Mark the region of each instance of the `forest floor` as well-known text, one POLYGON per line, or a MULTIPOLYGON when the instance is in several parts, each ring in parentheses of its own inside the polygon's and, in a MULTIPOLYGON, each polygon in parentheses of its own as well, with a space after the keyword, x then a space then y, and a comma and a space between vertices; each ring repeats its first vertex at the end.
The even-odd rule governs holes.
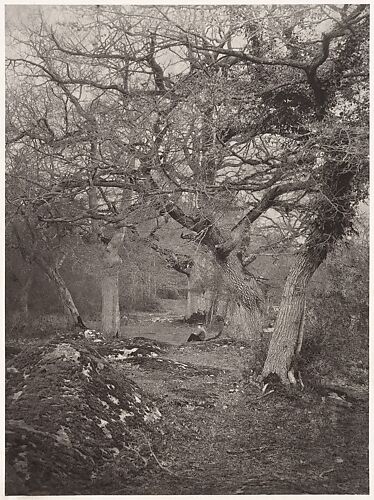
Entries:
POLYGON ((191 494, 368 494, 368 407, 366 399, 343 405, 341 400, 323 396, 306 385, 304 392, 276 391, 267 395, 263 394, 260 387, 251 376, 250 369, 253 364, 253 346, 247 343, 225 339, 199 343, 185 343, 192 327, 175 322, 166 323, 161 315, 152 315, 133 326, 145 337, 161 342, 163 363, 154 358, 140 364, 122 363, 121 369, 126 377, 132 379, 154 401, 161 413, 164 426, 163 445, 154 454, 154 466, 144 469, 122 484, 117 482, 105 490, 105 494, 151 494, 166 495, 191 494))
POLYGON ((251 359, 250 345, 223 340, 219 342, 172 347, 165 353, 169 359, 182 363, 192 363, 198 370, 192 375, 171 375, 170 372, 131 367, 131 378, 156 400, 168 428, 162 454, 159 458, 160 468, 147 476, 139 476, 133 484, 113 490, 117 494, 318 494, 368 494, 368 407, 361 402, 348 407, 340 405, 338 400, 323 397, 307 389, 302 393, 272 393, 264 397, 260 389, 246 374, 247 361, 251 359), (211 375, 206 373, 207 366, 213 369, 211 375))

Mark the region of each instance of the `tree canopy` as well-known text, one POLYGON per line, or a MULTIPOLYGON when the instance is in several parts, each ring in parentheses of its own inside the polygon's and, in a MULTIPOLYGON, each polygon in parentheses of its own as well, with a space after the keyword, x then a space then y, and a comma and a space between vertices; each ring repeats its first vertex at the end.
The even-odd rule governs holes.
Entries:
MULTIPOLYGON (((368 171, 368 5, 243 6, 96 6, 43 9, 27 27, 9 29, 9 56, 7 60, 7 200, 10 213, 31 217, 39 228, 58 227, 78 235, 96 233, 105 241, 121 228, 133 228, 140 222, 168 215, 191 233, 190 238, 208 248, 231 281, 251 259, 250 234, 254 223, 282 229, 282 235, 315 250, 322 260, 336 241, 352 229, 352 219, 359 202, 367 197, 368 171)), ((258 298, 254 290, 246 291, 257 298, 246 303, 251 308, 258 298)))

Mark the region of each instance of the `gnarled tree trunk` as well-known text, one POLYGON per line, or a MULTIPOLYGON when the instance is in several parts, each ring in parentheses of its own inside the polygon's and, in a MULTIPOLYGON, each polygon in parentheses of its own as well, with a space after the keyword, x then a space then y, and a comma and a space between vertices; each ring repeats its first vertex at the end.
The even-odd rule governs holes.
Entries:
POLYGON ((237 256, 233 253, 228 258, 223 261, 217 260, 223 273, 222 276, 225 284, 228 290, 226 291, 229 295, 231 306, 226 317, 227 326, 226 330, 229 335, 236 338, 251 340, 257 340, 261 338, 263 319, 263 315, 264 301, 262 292, 255 279, 246 277, 242 269, 242 266, 237 256), (229 328, 230 323, 233 326, 229 328))
POLYGON ((238 257, 233 253, 223 260, 213 256, 214 262, 209 262, 208 257, 196 259, 188 281, 187 317, 198 312, 206 315, 206 323, 212 322, 217 314, 224 319, 226 324, 225 331, 227 335, 237 339, 257 340, 261 338, 264 308, 264 299, 263 294, 255 279, 246 276, 238 257))
MULTIPOLYGON (((261 289, 255 281, 250 282, 244 272, 236 250, 244 243, 243 235, 247 229, 247 225, 243 225, 231 232, 228 238, 208 219, 204 217, 198 217, 186 215, 180 207, 171 202, 166 204, 168 214, 175 220, 183 226, 197 233, 204 233, 201 243, 211 252, 212 258, 217 269, 219 270, 225 291, 224 295, 230 295, 229 300, 234 300, 242 305, 247 311, 243 335, 247 339, 251 339, 256 338, 261 335, 263 318, 263 295, 261 289)), ((251 220, 254 221, 259 215, 254 215, 251 220)), ((234 330, 231 334, 235 335, 234 330)))
POLYGON ((237 257, 233 255, 223 262, 218 260, 212 261, 207 255, 201 254, 194 260, 194 265, 188 278, 187 318, 197 314, 204 315, 206 324, 211 324, 218 315, 225 321, 225 333, 232 338, 258 340, 262 327, 262 293, 254 279, 247 278, 243 272, 242 267, 237 257))

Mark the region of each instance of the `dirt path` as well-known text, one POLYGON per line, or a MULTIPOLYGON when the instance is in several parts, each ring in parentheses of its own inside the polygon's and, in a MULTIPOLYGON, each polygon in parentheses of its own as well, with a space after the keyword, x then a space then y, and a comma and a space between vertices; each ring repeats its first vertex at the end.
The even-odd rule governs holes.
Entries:
POLYGON ((241 345, 209 347, 195 345, 181 348, 173 347, 166 356, 180 363, 193 361, 196 367, 211 367, 222 371, 215 375, 173 376, 167 373, 147 373, 143 370, 134 370, 133 375, 141 386, 159 398, 159 406, 168 424, 163 455, 159 457, 160 467, 156 474, 138 479, 139 483, 127 487, 118 493, 150 494, 368 494, 367 431, 368 427, 366 407, 357 405, 351 408, 341 407, 312 393, 262 396, 260 390, 243 379, 242 370, 246 359, 241 345))

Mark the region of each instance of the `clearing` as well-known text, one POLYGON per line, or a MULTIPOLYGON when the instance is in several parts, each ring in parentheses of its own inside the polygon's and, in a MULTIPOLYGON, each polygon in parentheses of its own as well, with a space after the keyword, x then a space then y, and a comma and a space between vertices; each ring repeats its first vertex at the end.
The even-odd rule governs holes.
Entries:
MULTIPOLYGON (((279 390, 264 396, 252 373, 254 347, 247 343, 221 338, 210 342, 185 344, 186 340, 193 327, 154 314, 131 326, 130 331, 136 330, 149 339, 121 339, 113 343, 94 344, 102 356, 117 352, 126 347, 128 356, 111 356, 111 361, 127 379, 133 380, 157 407, 162 415, 162 442, 155 452, 151 447, 147 465, 122 481, 102 481, 75 493, 108 494, 316 494, 368 494, 368 404, 364 386, 360 388, 362 396, 342 399, 333 394, 319 392, 306 385, 305 392, 287 392, 279 390), (135 345, 139 347, 136 355, 129 351, 135 345)), ((17 350, 14 344, 9 354, 13 361, 17 350)))

